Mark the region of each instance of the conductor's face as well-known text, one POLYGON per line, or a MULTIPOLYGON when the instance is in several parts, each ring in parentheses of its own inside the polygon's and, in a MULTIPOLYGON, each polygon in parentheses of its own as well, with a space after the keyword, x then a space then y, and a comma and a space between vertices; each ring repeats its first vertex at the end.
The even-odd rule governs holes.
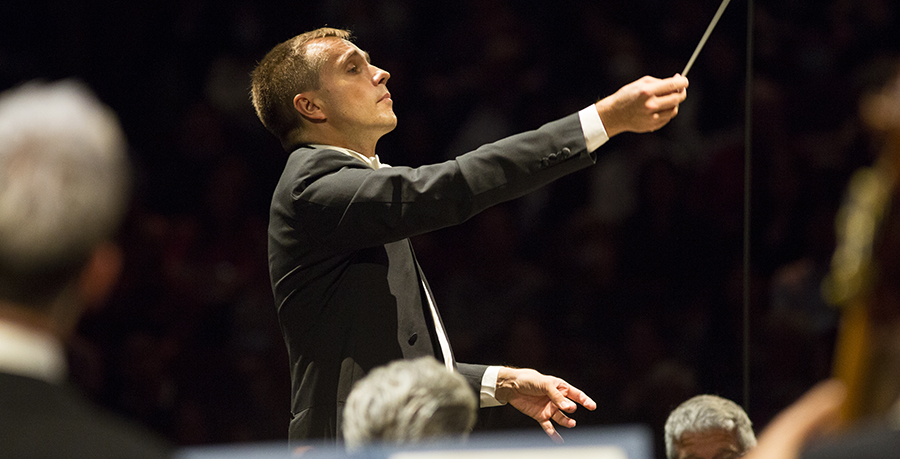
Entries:
POLYGON ((397 118, 392 109, 392 100, 386 86, 390 74, 370 63, 368 54, 350 42, 338 38, 331 37, 321 39, 309 44, 308 53, 322 52, 327 57, 320 73, 321 86, 318 90, 312 91, 315 103, 320 107, 328 123, 339 131, 354 136, 364 133, 379 137, 393 130, 397 123, 397 118))

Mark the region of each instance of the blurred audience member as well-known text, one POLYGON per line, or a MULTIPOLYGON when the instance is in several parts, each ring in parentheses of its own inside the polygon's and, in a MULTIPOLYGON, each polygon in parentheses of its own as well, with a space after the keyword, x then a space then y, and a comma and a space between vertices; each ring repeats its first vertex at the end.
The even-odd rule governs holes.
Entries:
POLYGON ((371 443, 386 442, 401 444, 409 444, 442 437, 456 437, 465 438, 474 425, 478 403, 474 393, 466 381, 460 374, 448 371, 446 367, 432 357, 422 357, 412 360, 399 360, 375 369, 356 383, 348 398, 343 414, 343 430, 347 449, 354 450, 371 443))
POLYGON ((756 440, 750 419, 742 408, 732 401, 713 395, 698 395, 684 402, 672 411, 665 425, 666 459, 731 459, 744 456, 748 451, 756 446, 756 440))
POLYGON ((116 115, 80 83, 68 81, 49 84, 33 83, 0 94, 0 448, 4 457, 29 458, 83 457, 100 458, 161 458, 169 454, 162 442, 125 421, 102 412, 66 384, 67 372, 65 345, 83 313, 102 302, 116 282, 121 268, 121 252, 113 240, 128 204, 131 171, 126 154, 126 142, 116 115))

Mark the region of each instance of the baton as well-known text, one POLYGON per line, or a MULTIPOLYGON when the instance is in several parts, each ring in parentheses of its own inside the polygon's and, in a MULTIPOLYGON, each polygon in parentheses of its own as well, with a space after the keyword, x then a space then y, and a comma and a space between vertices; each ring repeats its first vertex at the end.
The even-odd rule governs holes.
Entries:
POLYGON ((681 75, 686 77, 696 58, 722 15, 730 0, 723 0, 712 20, 694 51, 683 71, 681 75))

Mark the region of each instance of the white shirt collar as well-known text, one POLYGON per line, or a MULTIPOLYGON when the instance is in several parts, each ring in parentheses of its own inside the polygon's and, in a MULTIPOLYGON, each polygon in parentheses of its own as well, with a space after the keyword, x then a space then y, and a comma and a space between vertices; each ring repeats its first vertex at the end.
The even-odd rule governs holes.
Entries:
POLYGON ((61 343, 54 337, 48 334, 39 333, 20 325, 8 322, 0 321, 0 372, 14 374, 42 380, 52 383, 60 383, 65 380, 67 371, 65 352, 61 343))
POLYGON ((338 151, 362 161, 373 169, 378 169, 384 167, 391 167, 389 164, 381 163, 377 154, 371 158, 349 149, 330 145, 318 144, 307 144, 312 147, 322 149, 330 149, 338 151))

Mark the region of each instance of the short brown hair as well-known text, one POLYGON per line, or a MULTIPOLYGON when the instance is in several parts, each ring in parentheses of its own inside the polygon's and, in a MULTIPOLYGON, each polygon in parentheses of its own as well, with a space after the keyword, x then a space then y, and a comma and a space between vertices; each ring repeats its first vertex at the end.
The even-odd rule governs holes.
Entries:
POLYGON ((347 30, 324 27, 303 33, 277 45, 261 60, 251 74, 251 100, 258 116, 265 127, 277 137, 286 149, 296 142, 302 128, 300 115, 293 109, 293 99, 295 95, 305 91, 314 90, 320 87, 319 75, 324 61, 324 56, 308 56, 306 50, 308 44, 312 41, 323 38, 332 37, 348 40, 352 39, 351 32, 347 30))

